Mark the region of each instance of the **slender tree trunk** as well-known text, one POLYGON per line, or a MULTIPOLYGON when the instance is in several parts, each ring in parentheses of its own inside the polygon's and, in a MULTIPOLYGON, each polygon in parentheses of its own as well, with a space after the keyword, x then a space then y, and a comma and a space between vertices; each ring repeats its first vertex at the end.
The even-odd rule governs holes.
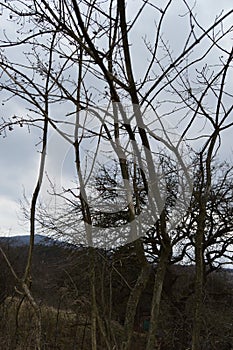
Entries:
POLYGON ((96 290, 95 285, 96 281, 95 270, 95 253, 94 249, 90 247, 89 254, 89 278, 90 282, 91 300, 91 342, 92 350, 96 350, 97 348, 97 318, 97 314, 96 307, 97 309, 96 300, 96 290))
POLYGON ((145 256, 142 242, 139 240, 134 241, 135 247, 135 251, 140 262, 141 266, 141 270, 136 282, 133 288, 130 293, 127 304, 125 316, 124 327, 125 332, 124 341, 122 345, 122 350, 127 350, 131 349, 131 344, 134 327, 135 318, 138 304, 142 293, 145 288, 149 278, 151 270, 151 266, 148 263, 145 256))
POLYGON ((205 271, 204 250, 204 243, 205 225, 207 208, 207 204, 210 188, 211 188, 212 174, 211 166, 212 156, 219 131, 220 130, 216 129, 210 142, 205 162, 203 160, 203 153, 200 154, 200 173, 201 183, 198 191, 195 196, 199 207, 199 213, 197 221, 197 228, 195 238, 195 260, 196 264, 195 283, 194 311, 193 327, 192 334, 192 350, 200 350, 201 338, 200 340, 202 321, 203 295, 204 269, 205 271))
POLYGON ((206 204, 202 203, 200 208, 200 212, 198 220, 198 225, 195 238, 195 260, 196 264, 195 279, 195 285, 194 308, 194 315, 192 335, 192 350, 200 350, 200 339, 202 319, 203 292, 204 267, 203 245, 204 241, 205 214, 205 205, 206 204))
POLYGON ((137 280, 136 284, 131 292, 128 300, 126 312, 124 325, 125 333, 125 341, 123 346, 123 350, 128 350, 131 348, 131 344, 134 327, 135 317, 138 304, 142 293, 145 288, 148 281, 151 270, 149 264, 145 264, 142 268, 137 280))
POLYGON ((170 259, 171 253, 171 245, 169 236, 166 232, 165 217, 164 211, 161 215, 162 223, 162 227, 161 227, 163 239, 161 245, 161 252, 154 284, 153 295, 151 307, 150 327, 149 332, 146 350, 154 350, 156 345, 157 339, 156 340, 157 334, 159 321, 159 317, 161 300, 163 285, 167 267, 170 259))

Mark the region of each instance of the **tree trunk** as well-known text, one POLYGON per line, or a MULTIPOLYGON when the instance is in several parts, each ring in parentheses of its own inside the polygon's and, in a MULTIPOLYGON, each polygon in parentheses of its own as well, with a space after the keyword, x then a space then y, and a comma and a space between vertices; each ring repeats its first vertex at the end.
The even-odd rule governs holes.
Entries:
POLYGON ((130 295, 128 300, 126 312, 124 325, 125 333, 125 341, 123 345, 123 350, 128 350, 130 349, 133 332, 134 328, 134 324, 137 307, 142 293, 145 288, 148 281, 151 269, 151 268, 148 263, 142 267, 140 274, 138 277, 137 281, 130 295))
POLYGON ((159 316, 162 292, 165 275, 169 260, 171 252, 171 250, 170 241, 166 241, 161 248, 161 253, 159 262, 157 267, 157 271, 154 284, 153 295, 151 309, 150 326, 147 344, 146 350, 154 350, 156 345, 157 340, 157 336, 159 316))
POLYGON ((97 348, 97 315, 96 294, 96 289, 95 282, 96 284, 95 267, 95 252, 94 248, 90 247, 89 250, 89 278, 90 284, 91 304, 91 348, 92 350, 96 350, 97 348))
POLYGON ((203 247, 205 220, 205 207, 203 203, 200 208, 200 212, 199 217, 198 224, 195 241, 195 260, 196 264, 195 279, 195 285, 194 308, 194 315, 192 335, 192 350, 200 350, 200 338, 202 319, 203 290, 204 266, 203 247))

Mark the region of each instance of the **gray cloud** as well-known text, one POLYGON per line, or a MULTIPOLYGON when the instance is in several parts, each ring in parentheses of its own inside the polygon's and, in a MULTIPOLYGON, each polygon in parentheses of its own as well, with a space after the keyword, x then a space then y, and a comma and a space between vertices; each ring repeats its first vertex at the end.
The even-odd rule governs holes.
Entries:
MULTIPOLYGON (((20 209, 18 203, 23 195, 23 188, 25 188, 26 194, 31 195, 37 178, 40 151, 40 146, 35 146, 39 140, 38 133, 32 129, 30 135, 25 128, 17 128, 13 131, 8 133, 7 138, 0 138, 0 234, 5 234, 10 227, 14 235, 18 229, 22 233, 24 229, 18 226, 18 218, 17 213, 20 209)), ((52 180, 60 181, 61 176, 65 184, 68 184, 75 175, 74 168, 74 158, 69 146, 64 146, 60 140, 53 141, 51 137, 49 144, 51 155, 48 159, 46 165, 46 169, 52 180)), ((170 8, 162 30, 165 39, 169 40, 169 45, 174 54, 179 53, 182 49, 184 41, 188 34, 187 24, 189 19, 179 16, 185 13, 185 9, 181 1, 174 1, 174 5, 170 8)), ((153 11, 148 11, 143 14, 138 27, 130 36, 130 40, 134 43, 131 49, 133 56, 133 61, 135 76, 138 77, 145 72, 147 64, 146 57, 146 50, 144 44, 140 44, 141 39, 147 32, 147 37, 153 44, 154 36, 154 20, 156 20, 153 11)), ((197 15, 203 25, 209 25, 222 10, 228 10, 233 7, 229 0, 218 1, 208 0, 205 1, 199 0, 194 11, 197 15)), ((221 156, 232 161, 233 142, 232 141, 232 131, 229 130, 223 133, 221 151, 221 156)), ((27 112, 22 102, 14 104, 12 99, 11 102, 1 107, 1 116, 7 118, 15 113, 22 115, 27 112)), ((5 21, 1 16, 1 30, 5 27, 13 38, 14 29, 11 22, 5 21)), ((23 54, 15 48, 11 51, 15 61, 21 61, 23 54)), ((160 0, 155 4, 159 7, 164 7, 164 1, 160 0)), ((224 46, 229 47, 232 43, 228 39, 224 41, 224 46)), ((138 1, 128 2, 132 5, 132 9, 137 7, 138 1)), ((43 189, 44 196, 46 193, 47 181, 46 180, 43 189)), ((65 115, 66 111, 59 107, 61 115, 65 115)), ((216 61, 216 57, 212 56, 209 61, 216 61)), ((6 95, 1 95, 3 101, 6 95)))

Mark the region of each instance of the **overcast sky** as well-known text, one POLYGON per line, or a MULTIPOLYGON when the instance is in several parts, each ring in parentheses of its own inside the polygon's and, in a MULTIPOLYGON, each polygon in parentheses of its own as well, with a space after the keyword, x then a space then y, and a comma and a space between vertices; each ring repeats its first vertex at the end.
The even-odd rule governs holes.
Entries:
MULTIPOLYGON (((39 130, 23 128, 16 127, 14 131, 8 133, 6 137, 1 136, 0 141, 0 236, 11 235, 28 234, 28 225, 22 226, 19 219, 22 216, 20 208, 20 201, 22 201, 24 192, 29 199, 36 183, 38 170, 40 150, 40 135, 39 130)), ((50 172, 50 175, 60 179, 65 182, 73 180, 75 172, 71 170, 69 163, 74 164, 74 160, 69 146, 66 146, 61 142, 56 141, 56 136, 51 133, 49 144, 50 149, 53 156, 48 159, 46 166, 46 170, 50 172)), ((163 31, 166 38, 169 42, 174 54, 179 53, 182 49, 187 19, 179 16, 184 14, 184 9, 178 0, 176 0, 169 11, 166 20, 166 26, 163 31)), ((223 9, 228 10, 232 8, 232 0, 199 0, 195 9, 199 19, 204 26, 209 25, 223 9)), ((140 77, 140 72, 142 68, 142 47, 139 41, 135 40, 136 36, 141 37, 146 33, 145 27, 153 23, 152 12, 147 12, 143 16, 137 31, 133 33, 131 39, 134 44, 131 49, 134 58, 133 60, 135 75, 140 77)), ((232 130, 228 130, 223 134, 220 158, 232 162, 233 144, 232 130)), ((13 100, 5 105, 0 104, 2 118, 15 113, 19 115, 25 113, 25 107, 22 102, 13 100)), ((6 28, 13 33, 13 29, 8 22, 2 20, 0 23, 1 36, 4 28, 6 28)), ((16 48, 12 53, 14 56, 14 60, 22 56, 22 52, 18 52, 16 48)), ((132 0, 132 12, 138 2, 137 0, 132 0)), ((225 43, 228 50, 232 44, 230 40, 225 43)), ((45 196, 47 189, 47 184, 46 180, 43 190, 45 196)), ((1 100, 4 101, 4 94, 0 92, 1 100)), ((164 1, 157 1, 158 5, 164 3, 164 1)))

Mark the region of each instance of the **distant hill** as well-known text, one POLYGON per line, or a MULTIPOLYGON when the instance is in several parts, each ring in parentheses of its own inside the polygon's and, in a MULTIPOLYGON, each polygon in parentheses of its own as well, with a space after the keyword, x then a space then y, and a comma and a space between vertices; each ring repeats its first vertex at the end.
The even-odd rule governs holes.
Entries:
MULTIPOLYGON (((26 246, 29 245, 30 240, 30 236, 28 235, 24 236, 18 236, 4 237, 0 237, 0 244, 6 244, 11 246, 14 247, 26 246)), ((35 234, 35 245, 53 246, 54 245, 62 245, 65 244, 57 240, 55 240, 46 236, 41 235, 37 234, 36 236, 35 234)))

